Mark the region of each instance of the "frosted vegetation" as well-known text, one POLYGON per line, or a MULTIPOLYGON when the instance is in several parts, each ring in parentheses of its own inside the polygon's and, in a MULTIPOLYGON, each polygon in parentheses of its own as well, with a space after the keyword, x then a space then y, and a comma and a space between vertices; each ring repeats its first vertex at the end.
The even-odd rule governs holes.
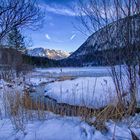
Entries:
MULTIPOLYGON (((112 140, 113 138, 117 140, 126 139, 132 139, 132 133, 138 137, 140 137, 140 121, 140 117, 138 113, 133 116, 124 116, 119 120, 119 116, 113 117, 112 115, 116 113, 112 111, 113 106, 117 105, 117 98, 115 92, 115 87, 110 73, 110 69, 106 67, 90 67, 88 68, 63 68, 35 69, 29 73, 22 75, 18 78, 9 80, 10 81, 1 80, 0 83, 0 140, 6 139, 11 140, 17 139, 24 140, 36 139, 41 140, 86 140, 98 140, 102 139, 107 140, 112 140), (99 109, 106 106, 108 107, 104 110, 95 112, 89 109, 94 108, 99 109), (108 112, 110 116, 107 114, 108 112)), ((126 95, 126 99, 129 100, 129 96, 126 95)))
MULTIPOLYGON (((140 50, 140 38, 139 34, 140 30, 140 4, 139 0, 91 0, 85 1, 79 0, 78 6, 74 6, 76 11, 72 16, 77 16, 81 23, 77 29, 83 30, 85 35, 88 31, 91 36, 74 52, 66 59, 57 61, 51 59, 61 59, 70 55, 62 51, 46 50, 41 48, 28 52, 25 48, 31 45, 26 44, 25 38, 21 32, 27 27, 34 29, 40 29, 43 22, 46 18, 46 14, 42 11, 45 5, 40 3, 36 3, 36 0, 0 0, 0 47, 2 47, 0 54, 0 140, 88 140, 140 140, 140 50), (34 69, 34 66, 42 67, 59 66, 109 66, 111 67, 57 68, 49 68, 45 69, 39 68, 34 69), (31 56, 43 56, 42 58, 31 56), (46 56, 50 58, 43 58, 46 56)), ((51 8, 48 4, 50 15, 58 5, 51 8)), ((62 14, 61 10, 58 10, 56 14, 62 14)), ((62 10, 69 14, 66 8, 62 10)), ((50 36, 46 37, 51 40, 50 36)))

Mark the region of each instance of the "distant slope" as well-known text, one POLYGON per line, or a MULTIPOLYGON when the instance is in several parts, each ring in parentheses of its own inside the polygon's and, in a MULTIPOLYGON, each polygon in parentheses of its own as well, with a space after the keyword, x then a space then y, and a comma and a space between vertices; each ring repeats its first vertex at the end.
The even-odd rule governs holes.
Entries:
MULTIPOLYGON (((118 62, 123 60, 123 58, 119 58, 122 60, 118 60, 118 55, 120 53, 125 53, 125 51, 123 48, 127 47, 125 46, 124 35, 126 35, 127 25, 126 18, 120 20, 112 23, 102 28, 98 31, 92 34, 78 49, 67 58, 63 60, 62 61, 61 65, 78 66, 82 66, 93 65, 91 66, 98 65, 107 65, 104 55, 108 53, 110 59, 114 59, 112 58, 115 57, 116 62, 112 62, 115 64, 119 63, 121 62, 118 62), (113 52, 110 54, 111 50, 113 52), (117 29, 116 27, 117 24, 117 29), (108 35, 107 33, 108 30, 108 35), (108 36, 109 34, 109 38, 108 36)), ((138 32, 132 39, 132 41, 134 37, 136 41, 135 43, 136 46, 140 44, 140 17, 139 15, 135 15, 131 17, 131 22, 133 22, 137 27, 136 32, 138 32)))
POLYGON ((50 59, 59 60, 64 58, 68 58, 66 57, 70 56, 70 53, 64 51, 58 50, 51 49, 53 50, 49 49, 39 48, 35 48, 33 49, 29 49, 27 50, 27 54, 31 56, 42 57, 46 57, 50 59))

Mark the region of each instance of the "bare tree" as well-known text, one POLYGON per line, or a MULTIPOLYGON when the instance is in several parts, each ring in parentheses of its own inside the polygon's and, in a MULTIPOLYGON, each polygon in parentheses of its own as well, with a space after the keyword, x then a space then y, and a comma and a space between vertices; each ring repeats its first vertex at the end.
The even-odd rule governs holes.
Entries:
MULTIPOLYGON (((130 104, 131 108, 131 112, 135 109, 136 105, 136 98, 138 86, 137 80, 138 76, 138 72, 137 67, 139 62, 140 65, 140 54, 139 56, 140 48, 139 50, 140 38, 139 34, 140 32, 140 0, 91 0, 85 1, 79 0, 78 11, 79 11, 80 21, 85 29, 91 34, 92 33, 96 32, 96 33, 98 40, 94 40, 98 43, 92 48, 96 50, 94 51, 101 50, 109 50, 108 53, 104 53, 104 58, 107 63, 111 66, 111 72, 112 76, 115 86, 119 102, 123 104, 124 104, 124 100, 123 95, 126 89, 125 88, 124 79, 127 79, 128 88, 127 91, 130 96, 131 101, 130 104), (122 65, 118 67, 114 66, 114 65, 118 58, 119 60, 119 64, 123 64, 125 69, 124 74, 122 71, 122 65), (99 43, 101 43, 104 45, 99 45, 99 43), (116 50, 115 54, 114 50, 116 50)), ((139 72, 140 74, 140 69, 139 72)))
POLYGON ((39 7, 36 1, 37 0, 1 0, 0 3, 0 41, 2 41, 2 40, 12 29, 16 27, 17 28, 26 27, 24 26, 33 27, 35 29, 39 26, 40 26, 43 20, 43 16, 44 14, 39 7))

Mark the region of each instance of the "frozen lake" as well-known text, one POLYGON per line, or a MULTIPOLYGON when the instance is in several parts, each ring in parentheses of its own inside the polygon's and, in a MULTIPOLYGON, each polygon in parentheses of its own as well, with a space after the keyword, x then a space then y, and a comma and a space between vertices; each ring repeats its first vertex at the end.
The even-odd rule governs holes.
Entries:
POLYGON ((94 107, 96 108, 104 106, 113 101, 115 97, 114 92, 114 87, 112 79, 110 75, 110 72, 109 67, 79 67, 75 68, 36 68, 32 74, 32 78, 30 80, 34 85, 38 85, 41 83, 47 83, 43 85, 44 89, 38 90, 37 97, 35 98, 38 98, 38 96, 47 96, 51 98, 56 100, 59 103, 66 103, 72 105, 77 105, 81 106, 94 107))
POLYGON ((50 76, 56 77, 63 76, 69 76, 84 77, 96 77, 109 76, 110 74, 110 68, 108 67, 73 67, 67 68, 67 67, 65 68, 36 68, 35 71, 40 73, 43 74, 50 76))
MULTIPOLYGON (((43 96, 47 96, 51 98, 56 100, 59 103, 66 103, 72 105, 86 106, 96 108, 105 106, 109 104, 115 104, 117 100, 117 95, 115 87, 113 80, 111 76, 110 68, 108 67, 83 67, 78 68, 74 67, 76 68, 46 68, 40 69, 42 68, 36 68, 32 74, 32 78, 29 80, 35 85, 39 85, 40 83, 44 83, 44 90, 41 91, 40 95, 43 96)), ((128 85, 129 84, 127 79, 124 74, 123 79, 123 85, 124 91, 128 85)))

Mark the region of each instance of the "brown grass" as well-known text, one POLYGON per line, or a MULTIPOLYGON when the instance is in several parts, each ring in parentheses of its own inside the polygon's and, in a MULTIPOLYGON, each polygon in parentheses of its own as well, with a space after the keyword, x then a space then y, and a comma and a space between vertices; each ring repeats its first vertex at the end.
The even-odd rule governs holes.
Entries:
POLYGON ((72 76, 61 76, 58 78, 58 82, 59 81, 72 80, 76 79, 76 77, 72 76))
POLYGON ((122 119, 125 115, 126 113, 130 113, 129 112, 126 107, 122 104, 118 104, 113 106, 114 105, 109 105, 105 107, 99 108, 100 109, 91 108, 84 106, 71 105, 64 103, 57 103, 57 101, 53 99, 49 98, 47 103, 41 102, 46 98, 44 97, 40 98, 40 101, 38 98, 37 101, 33 101, 29 95, 28 91, 27 93, 26 91, 23 97, 24 103, 24 107, 29 109, 42 110, 46 110, 62 116, 79 116, 85 119, 86 120, 91 117, 95 116, 97 120, 101 120, 116 119, 122 119))

